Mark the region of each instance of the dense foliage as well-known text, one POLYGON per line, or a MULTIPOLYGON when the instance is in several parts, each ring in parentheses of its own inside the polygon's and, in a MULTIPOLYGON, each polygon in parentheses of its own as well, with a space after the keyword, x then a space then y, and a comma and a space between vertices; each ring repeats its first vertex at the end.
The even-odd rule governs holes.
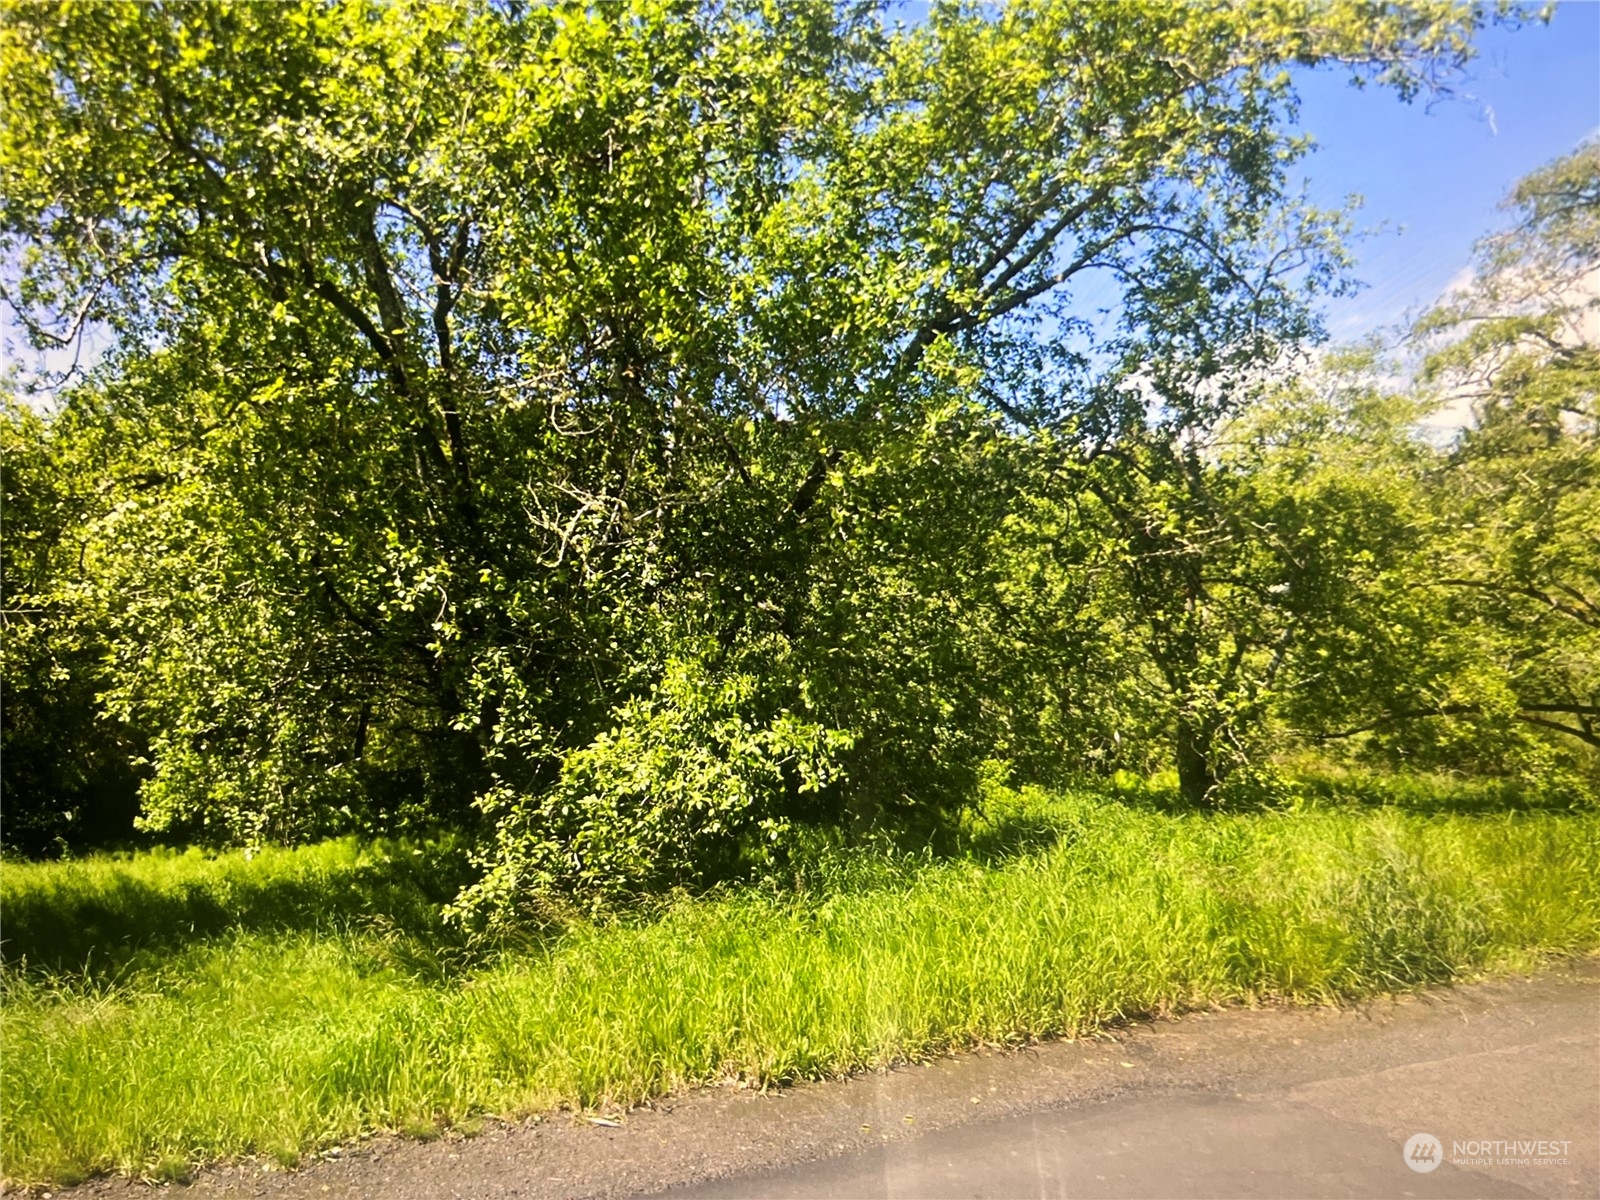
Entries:
POLYGON ((6 407, 6 840, 38 851, 137 786, 143 828, 223 843, 449 825, 478 839, 482 876, 461 910, 503 914, 571 892, 595 898, 782 867, 796 844, 941 821, 998 770, 1043 782, 1086 770, 1174 768, 1196 804, 1267 780, 1268 752, 1293 739, 1480 770, 1593 777, 1597 694, 1596 365, 1587 294, 1514 292, 1594 269, 1597 162, 1592 146, 1525 185, 1518 232, 1488 248, 1475 298, 1433 318, 1438 386, 1477 385, 1478 426, 1446 452, 1411 435, 1418 403, 1329 368, 1285 382, 1316 333, 1310 299, 1341 284, 1340 221, 1293 198, 1292 69, 1329 65, 1411 97, 1464 63, 1483 11, 1452 0, 940 4, 908 28, 853 3, 377 4, 8 6, 1 39, 0 198, 8 297, 38 345, 102 344, 98 366, 58 385, 55 412, 6 407))

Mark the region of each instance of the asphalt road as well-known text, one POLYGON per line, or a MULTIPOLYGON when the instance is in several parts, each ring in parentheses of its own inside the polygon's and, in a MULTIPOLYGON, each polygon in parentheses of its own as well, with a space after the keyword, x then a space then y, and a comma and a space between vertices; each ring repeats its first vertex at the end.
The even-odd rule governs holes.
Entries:
POLYGON ((1351 1074, 1343 1061, 1311 1078, 1259 1078, 1232 1096, 1203 1089, 1150 1098, 1135 1093, 1102 1103, 981 1120, 884 1147, 668 1192, 672 1197, 1293 1197, 1437 1197, 1600 1196, 1600 1014, 1592 1000, 1540 1012, 1538 1021, 1489 1049, 1464 1050, 1441 1036, 1438 1057, 1380 1054, 1351 1074), (1404 1142, 1417 1132, 1434 1135, 1435 1150, 1423 1145, 1415 1170, 1404 1161, 1404 1142), (1470 1143, 1540 1141, 1551 1145, 1485 1146, 1470 1143))
MULTIPOLYGON (((415 1200, 451 1197, 1205 1197, 1600 1196, 1600 959, 1587 959, 1525 978, 1481 983, 1343 1009, 1234 1009, 1129 1025, 1108 1037, 978 1054, 763 1094, 730 1087, 702 1089, 632 1113, 559 1116, 426 1144, 378 1138, 289 1174, 241 1164, 207 1172, 171 1194, 415 1200), (1438 1166, 1424 1174, 1408 1167, 1402 1146, 1418 1133, 1432 1134, 1438 1166), (1557 1145, 1521 1148, 1497 1143, 1540 1141, 1557 1145)), ((83 1197, 148 1192, 142 1185, 105 1180, 73 1191, 83 1197)))

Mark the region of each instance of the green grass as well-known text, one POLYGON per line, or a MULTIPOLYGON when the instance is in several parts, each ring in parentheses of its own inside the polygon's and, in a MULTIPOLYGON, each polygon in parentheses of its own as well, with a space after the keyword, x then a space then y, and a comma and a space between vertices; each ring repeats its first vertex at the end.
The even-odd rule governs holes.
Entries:
POLYGON ((159 850, 59 862, 5 863, 0 869, 0 948, 6 962, 100 976, 143 965, 158 965, 171 951, 220 935, 244 931, 310 930, 325 933, 378 928, 435 937, 442 933, 439 910, 469 878, 465 850, 452 841, 409 843, 343 838, 296 849, 271 848, 217 855, 159 850))
POLYGON ((1591 810, 1451 814, 1337 803, 1219 817, 1031 791, 997 794, 954 860, 873 855, 815 865, 792 891, 752 889, 674 902, 610 925, 583 924, 470 965, 437 934, 431 862, 458 870, 451 848, 337 843, 253 859, 168 856, 5 868, 1 900, 9 938, 42 954, 53 913, 95 911, 121 941, 114 969, 69 970, 71 955, 5 970, 1 1154, 10 1181, 63 1183, 103 1170, 172 1177, 194 1163, 247 1153, 284 1160, 377 1126, 420 1133, 488 1113, 513 1115, 563 1106, 624 1105, 670 1089, 736 1075, 770 1082, 822 1076, 967 1045, 1076 1033, 1128 1015, 1267 998, 1326 1000, 1393 990, 1600 948, 1600 815, 1591 810), (380 904, 398 904, 405 919, 384 921, 380 904), (186 934, 184 912, 212 914, 186 934), (339 901, 318 910, 317 888, 339 901))

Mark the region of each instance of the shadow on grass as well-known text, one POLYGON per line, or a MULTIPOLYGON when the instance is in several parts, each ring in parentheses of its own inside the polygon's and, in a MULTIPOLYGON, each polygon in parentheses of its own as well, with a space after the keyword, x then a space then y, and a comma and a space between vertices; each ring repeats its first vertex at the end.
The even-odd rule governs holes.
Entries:
POLYGON ((926 856, 943 859, 969 859, 991 867, 1073 841, 1086 820, 1094 820, 1095 802, 1167 817, 1220 817, 1314 809, 1393 809, 1417 815, 1489 817, 1512 813, 1594 812, 1600 805, 1600 798, 1577 784, 1559 781, 1538 785, 1503 779, 1471 779, 1432 774, 1387 774, 1353 771, 1304 771, 1292 775, 1266 774, 1229 780, 1203 805, 1184 800, 1173 774, 1140 777, 1124 771, 1108 777, 1078 778, 1051 790, 996 788, 980 803, 944 823, 919 831, 916 842, 926 856))
POLYGON ((1573 780, 1533 784, 1507 779, 1471 779, 1429 774, 1377 774, 1344 772, 1308 774, 1293 781, 1303 802, 1316 805, 1348 805, 1366 808, 1391 807, 1414 813, 1434 815, 1491 815, 1509 812, 1546 812, 1593 811, 1600 803, 1600 797, 1573 780))
POLYGON ((112 973, 132 962, 238 932, 368 930, 387 943, 420 940, 437 944, 459 940, 441 922, 440 909, 472 878, 465 847, 452 840, 423 843, 326 843, 297 850, 271 850, 252 860, 237 852, 208 859, 197 854, 155 853, 123 858, 92 858, 61 863, 8 865, 3 897, 0 955, 8 966, 97 975, 112 973))
POLYGON ((1079 783, 1078 791, 1095 791, 1134 809, 1169 814, 1219 814, 1285 811, 1300 808, 1388 808, 1425 815, 1490 815, 1511 812, 1559 812, 1595 809, 1600 797, 1573 780, 1532 783, 1511 779, 1454 776, 1436 773, 1396 773, 1324 768, 1237 773, 1219 786, 1205 804, 1192 804, 1181 797, 1175 776, 1169 773, 1143 778, 1124 773, 1092 783, 1079 783))

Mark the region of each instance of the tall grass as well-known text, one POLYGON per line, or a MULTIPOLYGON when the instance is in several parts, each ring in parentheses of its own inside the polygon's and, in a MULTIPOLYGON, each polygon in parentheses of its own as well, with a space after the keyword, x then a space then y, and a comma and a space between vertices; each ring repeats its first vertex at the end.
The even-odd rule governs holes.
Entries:
MULTIPOLYGON (((881 855, 815 867, 797 889, 752 889, 670 903, 653 913, 605 925, 583 924, 463 970, 441 963, 433 935, 353 921, 249 923, 140 959, 114 977, 12 968, 5 974, 1 1153, 13 1182, 64 1182, 100 1170, 173 1175, 190 1163, 240 1154, 297 1155, 377 1125, 420 1131, 482 1115, 633 1102, 675 1087, 736 1075, 768 1081, 820 1076, 973 1043, 1076 1033, 1122 1016, 1231 1001, 1347 998, 1600 947, 1600 817, 1591 812, 1454 815, 1336 806, 1215 817, 1132 807, 1091 795, 1006 794, 968 834, 968 855, 943 861, 881 855)), ((6 870, 4 914, 41 912, 31 893, 67 888, 52 871, 94 870, 109 880, 170 870, 169 891, 186 878, 171 860, 6 870)), ((348 845, 297 852, 343 860, 368 852, 348 845)), ((230 859, 203 868, 226 876, 230 859)))

